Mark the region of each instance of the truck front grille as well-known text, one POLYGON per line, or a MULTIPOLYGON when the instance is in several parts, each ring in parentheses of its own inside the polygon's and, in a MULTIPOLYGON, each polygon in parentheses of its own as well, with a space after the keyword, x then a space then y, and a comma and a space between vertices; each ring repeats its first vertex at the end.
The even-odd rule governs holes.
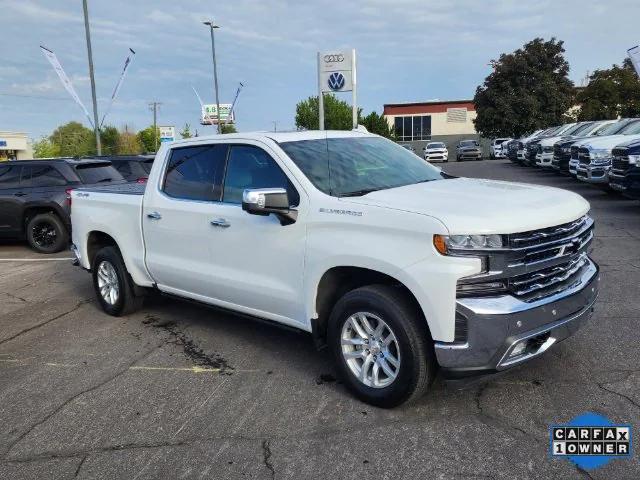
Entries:
POLYGON ((620 175, 625 175, 629 169, 629 165, 628 152, 626 148, 614 148, 612 151, 613 158, 612 163, 612 169, 613 173, 620 175))
POLYGON ((581 164, 589 164, 590 162, 590 154, 588 149, 581 146, 578 150, 578 159, 581 164))
POLYGON ((579 147, 577 146, 571 146, 570 160, 571 159, 579 160, 577 159, 579 158, 578 155, 579 147))
POLYGON ((529 302, 551 295, 570 287, 580 278, 584 268, 588 268, 591 263, 587 254, 593 239, 594 221, 586 215, 577 220, 559 225, 505 236, 505 248, 487 251, 488 272, 464 279, 462 283, 467 285, 471 283, 475 284, 473 291, 482 293, 486 296, 508 293, 529 302), (483 284, 502 286, 484 292, 481 288, 483 284))

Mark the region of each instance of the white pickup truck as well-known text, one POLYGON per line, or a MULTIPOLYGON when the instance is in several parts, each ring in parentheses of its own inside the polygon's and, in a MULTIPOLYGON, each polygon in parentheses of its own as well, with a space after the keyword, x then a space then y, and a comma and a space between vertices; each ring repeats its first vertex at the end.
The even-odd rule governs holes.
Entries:
POLYGON ((537 356, 575 332, 590 316, 598 292, 599 270, 588 254, 594 231, 588 203, 578 195, 560 189, 487 180, 452 178, 397 144, 377 136, 359 132, 310 132, 237 134, 203 137, 162 144, 146 185, 133 184, 80 189, 72 191, 73 248, 80 266, 91 272, 98 301, 108 315, 125 315, 140 307, 146 291, 155 290, 309 331, 318 347, 328 346, 344 383, 363 401, 388 408, 423 395, 438 371, 451 381, 465 381, 505 370, 537 356))

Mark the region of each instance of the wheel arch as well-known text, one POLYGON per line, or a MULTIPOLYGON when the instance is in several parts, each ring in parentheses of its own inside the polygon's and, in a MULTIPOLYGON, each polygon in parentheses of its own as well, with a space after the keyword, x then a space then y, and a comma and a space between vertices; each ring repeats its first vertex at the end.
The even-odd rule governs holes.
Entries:
MULTIPOLYGON (((378 284, 395 286, 403 292, 426 321, 424 312, 418 300, 410 288, 393 275, 380 270, 364 267, 343 265, 330 267, 324 272, 315 284, 314 291, 313 306, 315 314, 311 321, 312 334, 317 347, 323 349, 326 345, 327 325, 333 306, 346 293, 362 286, 378 284)), ((429 330, 428 322, 426 323, 429 330)))
POLYGON ((31 220, 37 215, 42 214, 52 214, 58 217, 64 226, 69 230, 69 224, 68 217, 63 214, 60 209, 52 205, 29 205, 24 208, 22 215, 22 225, 23 231, 26 231, 26 227, 31 220))
POLYGON ((109 246, 113 246, 122 257, 122 254, 117 242, 112 236, 102 231, 95 230, 88 233, 86 244, 86 250, 88 263, 90 268, 97 253, 100 249, 109 246))

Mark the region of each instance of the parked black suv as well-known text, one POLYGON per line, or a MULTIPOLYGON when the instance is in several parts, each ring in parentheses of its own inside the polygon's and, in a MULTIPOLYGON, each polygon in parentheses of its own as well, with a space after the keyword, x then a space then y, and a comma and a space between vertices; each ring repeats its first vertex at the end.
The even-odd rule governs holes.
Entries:
POLYGON ((30 246, 35 250, 42 253, 54 253, 64 249, 68 246, 71 224, 70 220, 71 190, 79 186, 109 183, 125 183, 124 179, 109 161, 101 160, 48 159, 40 160, 9 161, 0 163, 0 238, 25 238, 30 246))
POLYGON ((106 160, 109 160, 119 173, 129 182, 146 183, 154 160, 154 155, 138 155, 136 156, 119 156, 105 157, 106 160))
POLYGON ((635 140, 616 146, 612 151, 612 167, 609 173, 609 186, 614 190, 621 192, 624 196, 635 199, 640 199, 640 140, 635 140))

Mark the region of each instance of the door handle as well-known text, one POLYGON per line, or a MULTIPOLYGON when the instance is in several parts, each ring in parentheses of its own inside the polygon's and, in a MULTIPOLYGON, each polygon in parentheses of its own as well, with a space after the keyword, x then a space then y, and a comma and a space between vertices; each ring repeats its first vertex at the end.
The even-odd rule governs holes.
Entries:
POLYGON ((13 195, 17 197, 22 197, 27 195, 27 193, 22 192, 18 192, 13 195))
POLYGON ((154 220, 158 220, 162 218, 161 214, 157 212, 152 212, 147 214, 147 218, 154 220))
POLYGON ((210 223, 211 225, 217 227, 226 228, 230 227, 230 223, 228 223, 226 219, 222 218, 218 218, 218 219, 211 220, 210 223))

